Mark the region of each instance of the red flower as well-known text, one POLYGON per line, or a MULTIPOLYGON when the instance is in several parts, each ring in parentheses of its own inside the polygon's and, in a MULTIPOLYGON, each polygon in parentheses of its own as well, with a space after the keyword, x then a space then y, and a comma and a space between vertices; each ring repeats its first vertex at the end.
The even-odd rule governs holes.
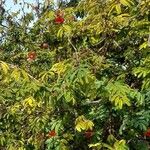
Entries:
POLYGON ((56 134, 55 130, 51 130, 50 132, 49 130, 48 137, 55 137, 56 135, 56 134))
POLYGON ((29 52, 27 57, 29 61, 30 60, 35 60, 37 55, 36 56, 36 52, 32 51, 34 52, 29 52))
POLYGON ((88 139, 92 137, 94 135, 93 131, 89 131, 91 130, 87 131, 84 133, 86 138, 88 139))
POLYGON ((148 129, 144 134, 144 136, 150 137, 150 129, 148 129))
POLYGON ((63 21, 65 21, 63 17, 59 16, 58 15, 55 19, 55 23, 57 24, 61 24, 65 22, 63 21))

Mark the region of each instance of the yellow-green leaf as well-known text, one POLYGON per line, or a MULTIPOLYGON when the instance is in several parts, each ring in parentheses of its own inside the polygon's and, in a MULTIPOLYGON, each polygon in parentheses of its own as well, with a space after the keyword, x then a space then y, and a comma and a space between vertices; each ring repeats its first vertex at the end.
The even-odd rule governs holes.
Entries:
POLYGON ((108 17, 115 8, 116 6, 114 3, 110 8, 110 10, 108 14, 108 17))
POLYGON ((32 97, 30 97, 28 98, 23 101, 23 104, 24 106, 28 106, 32 107, 36 106, 36 102, 34 98, 32 97))
POLYGON ((28 81, 29 79, 28 73, 23 70, 21 70, 22 76, 23 74, 24 79, 28 81))
POLYGON ((9 67, 5 62, 1 61, 0 60, 2 71, 3 69, 4 74, 7 74, 8 73, 9 67))
POLYGON ((120 14, 121 12, 121 5, 119 4, 117 4, 115 8, 116 8, 117 13, 120 14))
POLYGON ((72 28, 68 25, 63 25, 63 27, 65 31, 66 34, 67 32, 67 35, 71 34, 72 28))
POLYGON ((92 121, 88 120, 82 115, 83 116, 80 116, 76 119, 75 124, 75 129, 79 132, 81 132, 83 130, 90 130, 88 129, 92 130, 94 125, 94 123, 92 121))
POLYGON ((18 68, 14 68, 13 72, 11 73, 11 77, 15 79, 17 82, 19 80, 20 76, 20 70, 18 68))
POLYGON ((101 143, 98 143, 94 144, 90 144, 88 145, 90 149, 91 148, 98 148, 98 149, 102 148, 102 144, 101 143))
POLYGON ((62 38, 63 34, 64 33, 63 28, 60 28, 57 33, 57 37, 60 38, 62 38))
POLYGON ((129 2, 126 0, 120 0, 120 2, 122 5, 130 7, 131 6, 129 2))

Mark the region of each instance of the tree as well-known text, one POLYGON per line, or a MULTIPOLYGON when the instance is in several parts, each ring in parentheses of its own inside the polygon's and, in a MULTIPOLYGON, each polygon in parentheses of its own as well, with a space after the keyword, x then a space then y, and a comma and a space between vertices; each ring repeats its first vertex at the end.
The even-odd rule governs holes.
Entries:
POLYGON ((150 22, 149 21, 149 10, 150 2, 147 0, 143 0, 139 2, 135 0, 111 0, 107 1, 91 0, 82 1, 63 3, 57 10, 52 3, 38 4, 39 8, 24 2, 24 4, 34 9, 29 13, 24 13, 20 19, 17 18, 18 13, 12 13, 5 10, 4 4, 1 4, 2 12, 0 26, 1 37, 0 52, 0 134, 0 149, 5 150, 11 150, 15 149, 26 150, 39 150, 44 149, 50 150, 54 149, 58 150, 93 149, 108 149, 112 150, 141 149, 141 148, 148 149, 149 143, 148 143, 150 119, 150 98, 149 87, 150 89, 149 52, 148 39, 150 22))

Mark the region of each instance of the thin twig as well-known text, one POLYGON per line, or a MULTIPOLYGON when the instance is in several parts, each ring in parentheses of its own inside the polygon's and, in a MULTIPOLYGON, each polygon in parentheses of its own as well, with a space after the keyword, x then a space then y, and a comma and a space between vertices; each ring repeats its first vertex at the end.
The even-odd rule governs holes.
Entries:
MULTIPOLYGON (((15 68, 20 69, 18 70, 23 70, 21 68, 16 65, 7 63, 6 64, 10 66, 10 68, 14 69, 15 68)), ((39 82, 40 81, 28 73, 26 72, 30 78, 35 80, 35 81, 39 82)))
POLYGON ((78 53, 77 55, 78 50, 77 49, 73 44, 69 38, 68 37, 68 41, 75 51, 76 58, 79 63, 78 53))
POLYGON ((97 104, 99 104, 102 100, 101 99, 96 101, 91 101, 84 103, 84 105, 97 104))

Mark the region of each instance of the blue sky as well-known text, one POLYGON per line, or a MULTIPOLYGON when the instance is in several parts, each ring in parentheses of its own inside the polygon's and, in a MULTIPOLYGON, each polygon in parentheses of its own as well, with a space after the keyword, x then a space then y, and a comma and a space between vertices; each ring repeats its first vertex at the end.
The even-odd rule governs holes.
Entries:
MULTIPOLYGON (((16 12, 20 9, 21 9, 22 6, 18 3, 23 1, 21 0, 16 0, 19 2, 16 4, 15 5, 14 0, 6 0, 5 7, 5 9, 10 11, 11 12, 16 12)), ((36 0, 23 0, 26 2, 31 4, 36 5, 36 0)), ((27 12, 31 12, 31 7, 27 8, 27 5, 25 5, 26 7, 24 9, 25 14, 27 12)), ((22 15, 23 14, 22 9, 19 14, 19 15, 16 16, 16 19, 19 19, 22 15)), ((45 0, 40 0, 38 1, 43 3, 44 1, 45 0)), ((33 24, 33 22, 29 24, 32 26, 33 24)))
MULTIPOLYGON (((14 0, 6 0, 6 2, 5 6, 8 10, 9 9, 14 12, 18 10, 20 10, 18 9, 22 7, 18 4, 15 5, 14 2, 14 0)), ((35 4, 36 6, 36 0, 23 0, 26 2, 31 4, 35 4)), ((44 1, 49 1, 47 0, 39 0, 40 3, 44 3, 44 1)), ((57 3, 58 0, 51 0, 52 2, 57 3)), ((19 2, 22 2, 22 0, 17 0, 19 4, 19 2)), ((26 11, 30 10, 26 7, 25 10, 26 11)))
MULTIPOLYGON (((8 10, 9 9, 14 12, 18 11, 21 7, 19 4, 14 4, 13 0, 6 0, 6 2, 5 6, 8 10)), ((36 0, 25 0, 25 2, 33 4, 36 4, 36 0)), ((26 6, 25 11, 27 12, 29 10, 26 6)), ((18 0, 18 2, 21 2, 23 0, 18 0)), ((39 0, 41 1, 43 0, 39 0)))

